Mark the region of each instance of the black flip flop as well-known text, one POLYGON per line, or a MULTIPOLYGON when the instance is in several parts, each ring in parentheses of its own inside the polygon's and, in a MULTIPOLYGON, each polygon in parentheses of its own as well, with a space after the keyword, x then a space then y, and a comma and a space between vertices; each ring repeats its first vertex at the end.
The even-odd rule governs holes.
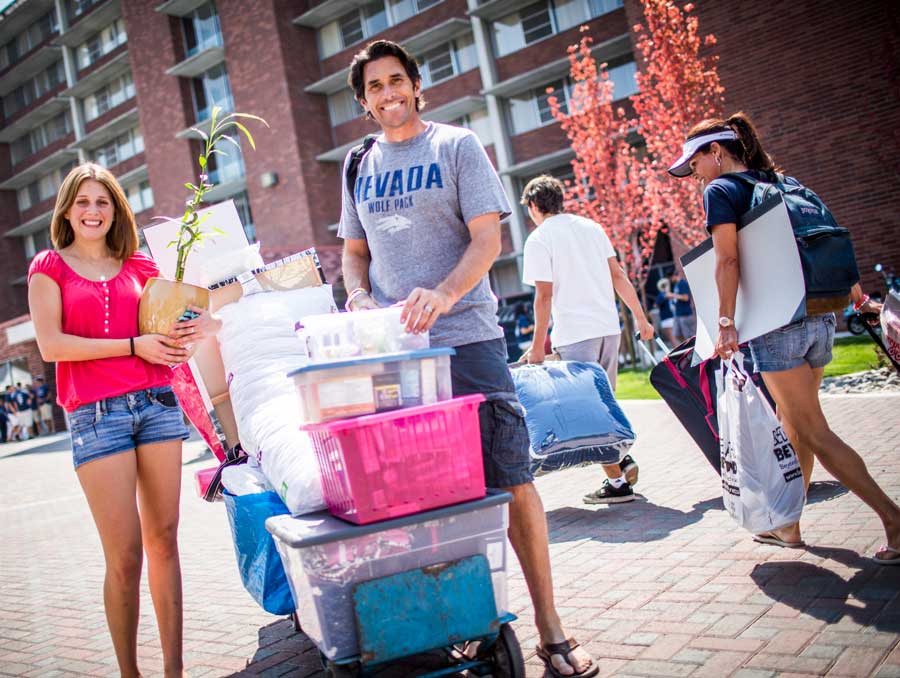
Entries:
POLYGON ((590 678, 599 674, 599 667, 595 661, 591 658, 591 664, 583 671, 579 673, 565 674, 560 673, 553 664, 551 660, 553 655, 560 655, 574 670, 574 666, 569 660, 569 654, 581 645, 573 638, 569 638, 561 643, 549 643, 537 646, 536 649, 537 656, 543 661, 547 669, 554 678, 590 678))

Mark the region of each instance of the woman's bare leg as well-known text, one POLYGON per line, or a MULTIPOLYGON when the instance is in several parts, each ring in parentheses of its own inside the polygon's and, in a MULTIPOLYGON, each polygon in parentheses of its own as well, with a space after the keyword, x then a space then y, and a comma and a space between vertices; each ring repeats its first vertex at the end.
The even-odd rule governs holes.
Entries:
POLYGON ((762 373, 765 382, 794 437, 795 447, 812 451, 826 470, 873 509, 882 521, 886 534, 888 546, 900 549, 900 507, 887 496, 870 475, 861 457, 829 428, 819 401, 818 388, 821 378, 808 364, 790 370, 762 373))
POLYGON ((106 563, 104 586, 104 602, 107 621, 122 678, 134 678, 140 675, 137 663, 137 635, 139 611, 139 590, 142 562, 141 528, 136 502, 136 460, 134 451, 130 450, 83 464, 78 468, 77 473, 100 536, 106 563))
POLYGON ((181 482, 182 440, 174 440, 137 447, 137 479, 143 541, 147 553, 149 586, 158 624, 166 678, 183 676, 183 612, 182 585, 177 536, 181 482))

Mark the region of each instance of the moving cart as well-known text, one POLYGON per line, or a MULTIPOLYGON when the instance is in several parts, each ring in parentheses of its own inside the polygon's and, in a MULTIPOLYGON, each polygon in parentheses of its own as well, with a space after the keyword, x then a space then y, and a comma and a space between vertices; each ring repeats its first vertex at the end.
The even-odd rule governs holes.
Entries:
POLYGON ((491 675, 497 678, 521 678, 525 676, 523 654, 510 623, 516 618, 507 609, 506 568, 509 493, 489 492, 485 498, 366 525, 352 525, 323 512, 296 517, 275 516, 265 523, 278 548, 297 607, 296 620, 318 648, 329 677, 365 676, 399 659, 434 650, 446 650, 447 666, 423 675, 433 678, 467 670, 476 675, 491 675), (480 641, 475 654, 464 650, 472 641, 480 641))

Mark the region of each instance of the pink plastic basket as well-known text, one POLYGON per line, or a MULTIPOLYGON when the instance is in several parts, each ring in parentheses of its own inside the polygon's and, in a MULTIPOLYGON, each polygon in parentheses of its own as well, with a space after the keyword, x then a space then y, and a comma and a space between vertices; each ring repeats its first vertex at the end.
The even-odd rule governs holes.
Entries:
POLYGON ((199 470, 195 473, 195 477, 198 494, 201 498, 203 498, 208 488, 218 469, 218 467, 213 467, 199 470))
POLYGON ((330 512, 335 516, 361 525, 484 497, 485 490, 478 411, 483 395, 471 395, 433 404, 342 420, 306 424, 301 428, 310 434, 320 466, 324 498, 330 512))

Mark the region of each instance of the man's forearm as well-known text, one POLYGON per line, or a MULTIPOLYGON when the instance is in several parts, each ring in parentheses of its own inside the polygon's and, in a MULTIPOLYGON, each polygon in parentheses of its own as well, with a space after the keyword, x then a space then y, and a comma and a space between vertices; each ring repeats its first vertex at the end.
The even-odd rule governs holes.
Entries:
POLYGON ((450 273, 436 288, 439 292, 448 295, 454 304, 469 291, 487 274, 500 252, 501 248, 499 233, 486 232, 477 235, 472 239, 459 262, 450 273))
POLYGON ((545 346, 548 333, 551 314, 551 299, 538 296, 534 302, 534 318, 535 322, 532 342, 532 346, 536 346, 542 348, 545 346))
POLYGON ((613 281, 615 291, 629 309, 634 317, 639 320, 645 320, 646 317, 635 289, 624 273, 618 276, 614 276, 613 281))
POLYGON ((360 288, 371 291, 368 272, 369 272, 370 258, 349 252, 345 249, 342 255, 342 269, 345 287, 348 293, 358 288, 360 288))

